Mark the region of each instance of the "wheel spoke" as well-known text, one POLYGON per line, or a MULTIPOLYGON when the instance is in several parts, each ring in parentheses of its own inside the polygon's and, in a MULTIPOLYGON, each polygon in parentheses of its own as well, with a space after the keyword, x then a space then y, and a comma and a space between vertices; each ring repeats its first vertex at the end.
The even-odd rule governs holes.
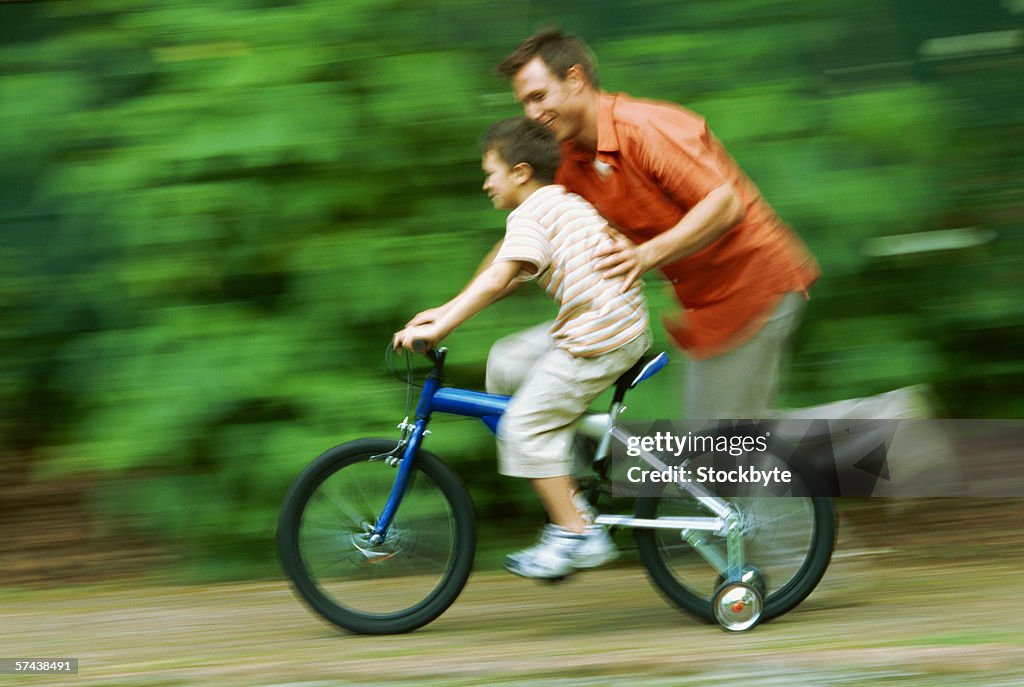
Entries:
MULTIPOLYGON (((801 601, 817 583, 827 564, 833 541, 834 524, 828 500, 799 497, 744 497, 730 498, 738 510, 743 528, 744 566, 754 566, 759 571, 767 589, 764 612, 766 618, 787 611, 801 601)), ((711 620, 711 597, 725 578, 673 530, 637 530, 638 550, 651 575, 652 581, 674 602, 686 610, 711 620)), ((638 500, 638 516, 647 517, 689 515, 695 504, 682 497, 674 496, 669 498, 638 500)), ((706 545, 714 546, 724 557, 726 546, 723 539, 705 537, 706 545)))
POLYGON ((328 454, 317 460, 325 464, 319 472, 310 467, 290 490, 279 527, 279 545, 286 570, 305 601, 331 622, 358 632, 377 633, 403 632, 428 622, 450 604, 462 588, 471 569, 475 532, 469 497, 449 469, 435 457, 421 453, 396 515, 380 543, 370 544, 369 530, 390 496, 397 471, 378 460, 369 460, 381 450, 371 442, 354 442, 370 446, 361 453, 348 453, 340 446, 337 457, 328 454))

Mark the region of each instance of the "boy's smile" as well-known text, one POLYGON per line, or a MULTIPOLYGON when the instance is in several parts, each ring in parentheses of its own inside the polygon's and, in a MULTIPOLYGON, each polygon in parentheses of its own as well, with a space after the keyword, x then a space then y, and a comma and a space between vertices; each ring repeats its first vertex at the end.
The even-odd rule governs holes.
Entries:
POLYGON ((485 174, 485 180, 482 188, 488 195, 496 209, 514 209, 522 202, 521 193, 524 184, 530 177, 520 167, 510 168, 493 149, 485 153, 482 163, 482 167, 485 174))

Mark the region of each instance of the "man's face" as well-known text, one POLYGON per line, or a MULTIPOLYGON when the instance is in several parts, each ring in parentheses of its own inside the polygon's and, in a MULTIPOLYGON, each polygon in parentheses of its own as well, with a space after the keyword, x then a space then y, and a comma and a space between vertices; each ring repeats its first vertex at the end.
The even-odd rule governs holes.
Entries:
POLYGON ((518 204, 518 193, 520 185, 517 179, 518 174, 507 165, 495 151, 491 150, 485 153, 482 163, 485 178, 483 189, 488 195, 496 209, 514 209, 518 204))
POLYGON ((558 141, 563 142, 571 139, 578 135, 582 127, 578 94, 580 85, 579 80, 573 71, 568 72, 564 80, 558 78, 543 61, 540 57, 535 57, 524 65, 512 79, 513 90, 517 101, 522 105, 526 117, 544 124, 552 131, 558 141))

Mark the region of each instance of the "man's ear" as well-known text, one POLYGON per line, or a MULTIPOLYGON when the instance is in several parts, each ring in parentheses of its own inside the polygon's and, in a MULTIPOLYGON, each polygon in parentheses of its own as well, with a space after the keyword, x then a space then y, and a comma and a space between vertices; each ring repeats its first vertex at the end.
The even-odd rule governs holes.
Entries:
POLYGON ((589 82, 581 64, 573 64, 566 72, 564 80, 573 92, 578 92, 587 86, 589 82))
POLYGON ((517 183, 522 184, 528 182, 534 175, 534 169, 528 162, 519 162, 511 170, 513 177, 517 183))

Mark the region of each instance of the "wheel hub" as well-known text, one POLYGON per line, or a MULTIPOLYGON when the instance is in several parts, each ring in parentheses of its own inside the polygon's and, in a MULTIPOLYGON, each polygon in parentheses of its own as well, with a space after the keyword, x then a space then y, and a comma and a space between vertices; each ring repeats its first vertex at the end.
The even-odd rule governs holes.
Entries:
POLYGON ((357 532, 350 535, 351 545, 362 554, 368 563, 372 564, 382 562, 393 557, 400 552, 399 539, 392 530, 382 537, 373 533, 374 526, 370 523, 363 522, 363 532, 357 532))
POLYGON ((755 626, 761 618, 763 601, 760 593, 753 587, 741 582, 733 582, 722 585, 716 593, 712 603, 715 619, 724 630, 735 632, 745 631, 755 626))

